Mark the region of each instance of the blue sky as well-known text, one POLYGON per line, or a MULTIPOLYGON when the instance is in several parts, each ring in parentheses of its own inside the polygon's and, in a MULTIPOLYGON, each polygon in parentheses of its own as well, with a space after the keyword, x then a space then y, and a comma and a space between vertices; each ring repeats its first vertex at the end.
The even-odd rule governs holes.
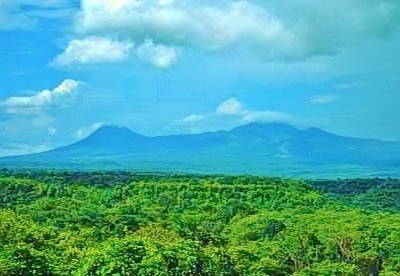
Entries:
POLYGON ((0 155, 21 154, 45 150, 77 141, 102 125, 126 126, 137 132, 151 136, 181 133, 192 133, 230 128, 253 121, 284 122, 303 128, 314 126, 342 135, 400 141, 400 129, 397 122, 400 117, 400 4, 399 0, 319 0, 232 1, 142 0, 0 0, 0 151, 0 155))

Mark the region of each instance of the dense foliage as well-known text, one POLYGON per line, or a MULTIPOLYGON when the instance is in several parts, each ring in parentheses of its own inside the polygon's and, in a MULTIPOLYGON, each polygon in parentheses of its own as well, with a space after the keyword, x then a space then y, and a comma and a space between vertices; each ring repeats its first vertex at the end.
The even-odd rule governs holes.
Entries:
POLYGON ((329 197, 303 181, 247 176, 221 176, 132 174, 123 172, 107 173, 17 172, 3 171, 0 180, 0 275, 196 275, 294 275, 298 276, 327 275, 400 275, 400 213, 377 211, 344 203, 337 198, 329 197))
POLYGON ((308 183, 318 190, 329 193, 332 196, 340 198, 341 200, 354 206, 364 207, 373 210, 380 211, 384 210, 385 211, 400 212, 400 179, 385 178, 374 178, 372 179, 347 179, 325 180, 316 180, 308 181, 308 183))

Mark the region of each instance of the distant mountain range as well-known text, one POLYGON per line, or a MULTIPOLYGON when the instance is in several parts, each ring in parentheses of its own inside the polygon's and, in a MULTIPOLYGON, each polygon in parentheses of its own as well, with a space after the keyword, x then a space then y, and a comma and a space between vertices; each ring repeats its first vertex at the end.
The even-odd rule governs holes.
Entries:
POLYGON ((62 169, 83 170, 127 170, 148 172, 226 174, 250 174, 292 177, 333 177, 400 176, 400 143, 343 137, 315 128, 302 130, 286 124, 278 123, 251 123, 226 131, 208 132, 200 134, 194 134, 147 137, 134 132, 125 127, 103 126, 86 138, 73 144, 41 153, 0 158, 0 167, 15 168, 62 169))

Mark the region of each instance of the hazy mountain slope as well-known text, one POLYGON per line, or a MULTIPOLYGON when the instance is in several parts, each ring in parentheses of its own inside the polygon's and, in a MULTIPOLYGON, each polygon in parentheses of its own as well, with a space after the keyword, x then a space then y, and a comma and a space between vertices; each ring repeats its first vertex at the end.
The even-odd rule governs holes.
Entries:
POLYGON ((0 165, 7 167, 38 167, 72 169, 125 169, 153 171, 216 173, 263 174, 311 176, 350 175, 400 175, 398 166, 400 159, 400 143, 377 141, 343 137, 314 128, 303 130, 284 124, 274 123, 268 124, 253 123, 225 131, 211 132, 199 134, 149 137, 135 133, 126 128, 107 126, 99 129, 86 138, 73 144, 46 152, 32 155, 0 158, 0 165))

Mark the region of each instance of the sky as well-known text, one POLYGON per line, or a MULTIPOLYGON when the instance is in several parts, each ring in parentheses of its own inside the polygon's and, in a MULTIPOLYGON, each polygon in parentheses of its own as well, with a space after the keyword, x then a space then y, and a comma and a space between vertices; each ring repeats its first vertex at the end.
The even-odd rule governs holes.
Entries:
POLYGON ((254 121, 287 123, 300 128, 317 127, 340 135, 395 141, 400 141, 400 36, 400 1, 396 0, 251 0, 247 1, 137 0, 0 0, 0 156, 39 152, 78 141, 103 125, 125 126, 136 132, 151 136, 200 132, 227 129, 254 121))

